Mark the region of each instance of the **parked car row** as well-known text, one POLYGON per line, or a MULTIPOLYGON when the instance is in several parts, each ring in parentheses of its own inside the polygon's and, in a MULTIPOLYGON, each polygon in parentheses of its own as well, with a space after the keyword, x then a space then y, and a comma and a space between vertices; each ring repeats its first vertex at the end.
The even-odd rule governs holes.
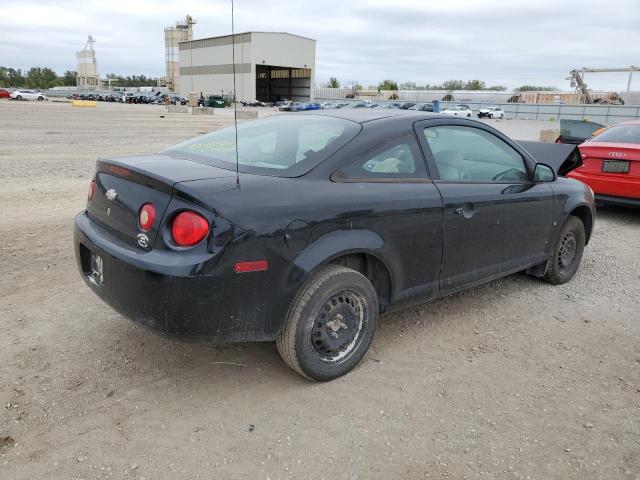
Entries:
MULTIPOLYGON (((273 103, 259 101, 247 102, 240 102, 243 106, 256 107, 268 107, 275 106, 281 111, 302 111, 322 109, 361 108, 397 109, 406 110, 430 112, 434 112, 433 102, 404 102, 400 101, 392 102, 382 102, 378 103, 364 100, 350 101, 341 101, 317 103, 311 102, 297 102, 289 100, 280 100, 273 103)), ((475 114, 468 104, 458 104, 454 106, 441 108, 440 113, 446 115, 457 116, 470 118, 475 114)), ((496 118, 501 119, 505 118, 505 112, 499 107, 491 107, 480 108, 477 112, 477 118, 496 118)))
POLYGON ((173 94, 157 92, 95 92, 93 93, 86 93, 72 94, 67 96, 68 99, 72 99, 111 102, 124 103, 147 104, 167 105, 168 104, 174 105, 178 104, 185 105, 189 102, 185 97, 173 94))
MULTIPOLYGON (((326 102, 321 104, 321 109, 360 108, 400 109, 406 110, 430 112, 434 111, 432 102, 417 103, 415 102, 387 102, 379 103, 364 101, 355 101, 353 102, 326 102)), ((459 104, 452 107, 446 107, 441 109, 440 113, 447 115, 465 117, 469 118, 473 116, 473 112, 469 105, 463 104, 459 104)), ((479 110, 477 115, 480 119, 484 117, 491 118, 504 118, 504 111, 498 107, 488 107, 479 110)), ((280 108, 284 111, 292 111, 288 108, 280 108)))
POLYGON ((293 111, 291 112, 300 111, 304 111, 319 110, 323 108, 320 104, 312 102, 295 102, 288 101, 282 102, 279 106, 279 111, 293 111))
MULTIPOLYGON (((406 110, 411 109, 417 105, 415 102, 390 102, 378 103, 366 101, 355 101, 353 102, 325 102, 321 104, 321 109, 360 108, 370 108, 393 109, 402 109, 406 110)), ((425 103, 420 105, 426 105, 425 103)))

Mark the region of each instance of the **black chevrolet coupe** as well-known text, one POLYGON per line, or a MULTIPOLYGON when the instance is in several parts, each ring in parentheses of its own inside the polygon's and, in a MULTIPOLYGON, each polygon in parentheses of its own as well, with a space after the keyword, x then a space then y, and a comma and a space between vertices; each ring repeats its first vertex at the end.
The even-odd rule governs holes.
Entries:
POLYGON ((581 182, 559 177, 582 162, 574 146, 516 142, 482 122, 421 112, 393 110, 345 109, 275 116, 239 125, 236 140, 234 128, 223 129, 185 142, 153 155, 99 160, 89 189, 87 207, 75 219, 74 247, 80 272, 87 284, 109 305, 134 321, 168 333, 219 342, 274 341, 288 366, 311 380, 326 381, 347 373, 363 358, 372 341, 380 314, 436 298, 523 270, 556 285, 569 281, 576 271, 593 228, 595 216, 593 192, 581 182))

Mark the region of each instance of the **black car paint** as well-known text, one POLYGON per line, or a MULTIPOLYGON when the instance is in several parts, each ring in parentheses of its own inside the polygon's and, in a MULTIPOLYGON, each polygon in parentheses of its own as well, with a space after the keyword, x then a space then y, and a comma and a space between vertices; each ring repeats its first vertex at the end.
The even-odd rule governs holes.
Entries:
MULTIPOLYGON (((146 250, 132 245, 132 240, 115 233, 89 210, 78 215, 73 235, 79 268, 91 289, 117 310, 143 324, 177 335, 203 337, 222 342, 253 340, 274 340, 297 293, 312 272, 346 254, 365 254, 384 277, 379 286, 382 312, 421 302, 541 264, 548 258, 553 240, 566 216, 579 207, 586 208, 593 219, 593 199, 581 183, 561 178, 552 183, 533 182, 478 184, 441 182, 420 129, 434 125, 468 125, 492 132, 521 153, 531 176, 536 163, 522 147, 482 122, 423 113, 354 109, 310 114, 338 116, 362 123, 362 132, 344 147, 299 179, 241 173, 239 188, 233 171, 160 155, 98 161, 98 176, 107 175, 114 186, 119 177, 126 191, 127 170, 148 188, 172 195, 158 224, 156 241, 146 250), (349 181, 334 175, 353 160, 406 133, 413 132, 423 150, 429 178, 405 180, 349 181), (179 248, 171 241, 170 226, 175 214, 187 208, 199 211, 213 225, 207 239, 193 248, 179 248), (104 285, 96 285, 88 276, 90 250, 104 258, 104 285), (268 260, 267 271, 236 274, 232 266, 239 261, 268 260)), ((138 198, 123 206, 132 216, 146 199, 138 198)), ((99 181, 97 196, 103 196, 106 185, 99 181)))

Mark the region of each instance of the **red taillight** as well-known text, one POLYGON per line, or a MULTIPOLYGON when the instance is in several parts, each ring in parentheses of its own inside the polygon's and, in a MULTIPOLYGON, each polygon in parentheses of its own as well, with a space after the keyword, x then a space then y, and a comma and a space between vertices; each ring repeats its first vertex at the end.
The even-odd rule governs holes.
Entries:
POLYGON ((153 204, 147 203, 141 207, 139 215, 139 220, 140 228, 144 231, 149 231, 153 226, 156 216, 156 210, 153 204))
POLYGON ((93 198, 97 187, 96 186, 96 181, 94 180, 92 180, 89 187, 88 194, 88 201, 91 201, 93 198))
POLYGON ((183 211, 174 218, 172 225, 172 233, 173 239, 177 245, 184 246, 192 246, 198 243, 207 235, 209 228, 209 223, 203 216, 193 211, 183 211))

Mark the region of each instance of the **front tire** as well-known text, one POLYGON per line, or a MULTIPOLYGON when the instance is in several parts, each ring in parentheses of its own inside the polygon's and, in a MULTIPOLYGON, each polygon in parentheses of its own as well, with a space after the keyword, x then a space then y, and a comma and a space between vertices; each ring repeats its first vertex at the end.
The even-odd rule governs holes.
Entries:
POLYGON ((298 294, 291 305, 287 320, 276 341, 279 352, 283 359, 292 369, 310 380, 319 381, 328 381, 339 377, 349 372, 363 359, 371 344, 378 323, 379 307, 376 291, 366 277, 357 271, 338 265, 329 265, 314 275, 298 294))
POLYGON ((568 282, 574 275, 578 268, 583 254, 586 238, 584 225, 580 219, 574 216, 569 216, 563 225, 555 244, 547 268, 544 278, 547 282, 554 284, 562 284, 568 282))
POLYGON ((20 95, 18 95, 17 97, 16 95, 16 100, 20 100, 19 101, 23 99, 24 98, 20 95))
POLYGON ((44 101, 44 97, 38 97, 37 100, 40 101, 44 101))

